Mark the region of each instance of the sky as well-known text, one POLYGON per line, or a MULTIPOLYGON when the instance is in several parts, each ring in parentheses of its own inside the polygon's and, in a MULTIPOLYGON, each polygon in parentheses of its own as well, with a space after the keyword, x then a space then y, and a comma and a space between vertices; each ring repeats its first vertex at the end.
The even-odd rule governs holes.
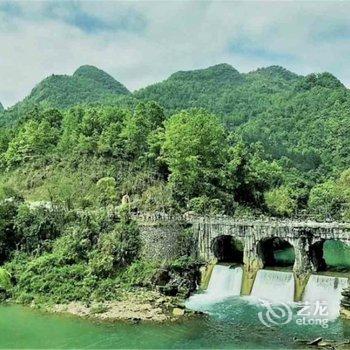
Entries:
POLYGON ((280 65, 299 74, 328 71, 340 79, 345 85, 350 86, 350 2, 300 1, 274 2, 166 1, 151 2, 143 1, 128 2, 106 1, 29 1, 23 2, 0 0, 0 102, 8 107, 25 97, 37 83, 47 76, 53 74, 72 74, 80 65, 91 64, 103 69, 132 90, 163 80, 176 71, 204 68, 219 63, 227 63, 244 73, 268 65, 280 65))

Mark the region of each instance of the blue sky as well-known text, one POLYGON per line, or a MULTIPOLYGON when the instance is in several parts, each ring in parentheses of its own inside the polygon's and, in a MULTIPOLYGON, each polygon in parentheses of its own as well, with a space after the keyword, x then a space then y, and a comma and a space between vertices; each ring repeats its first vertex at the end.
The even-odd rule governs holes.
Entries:
POLYGON ((175 71, 202 68, 218 63, 227 62, 243 73, 264 66, 279 64, 299 74, 328 71, 336 75, 345 85, 350 86, 349 58, 350 54, 350 2, 315 2, 261 2, 160 1, 156 2, 78 1, 0 1, 0 100, 5 106, 10 106, 28 94, 35 84, 50 74, 72 74, 79 65, 88 64, 95 65, 105 70, 132 90, 166 78, 175 71))

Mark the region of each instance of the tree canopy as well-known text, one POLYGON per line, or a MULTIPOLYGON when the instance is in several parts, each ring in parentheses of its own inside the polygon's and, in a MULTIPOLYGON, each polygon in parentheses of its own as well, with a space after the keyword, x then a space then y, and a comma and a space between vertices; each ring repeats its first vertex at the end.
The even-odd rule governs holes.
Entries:
MULTIPOLYGON (((226 63, 204 69, 177 72, 164 81, 131 93, 108 74, 92 66, 82 66, 71 76, 51 76, 39 84, 26 99, 1 114, 4 121, 14 118, 18 121, 0 129, 0 164, 4 170, 3 181, 6 185, 14 171, 24 178, 30 167, 30 172, 49 171, 41 181, 27 180, 15 185, 31 196, 39 196, 44 190, 55 196, 62 195, 69 204, 72 196, 67 194, 80 182, 85 189, 78 196, 80 205, 88 205, 99 191, 97 184, 100 179, 114 180, 113 198, 119 199, 125 194, 131 195, 136 204, 152 209, 214 211, 232 214, 241 204, 273 215, 290 216, 302 212, 320 216, 314 209, 323 199, 337 218, 346 218, 342 208, 346 207, 347 197, 334 199, 328 195, 348 169, 350 149, 349 139, 350 103, 349 90, 330 73, 312 74, 302 77, 276 65, 243 74, 226 63), (74 171, 80 167, 79 177, 74 171), (89 170, 89 164, 98 171, 89 170), (58 191, 57 184, 65 188, 58 191), (151 195, 159 200, 149 199, 151 195)), ((98 199, 97 203, 109 203, 109 199, 98 199)))

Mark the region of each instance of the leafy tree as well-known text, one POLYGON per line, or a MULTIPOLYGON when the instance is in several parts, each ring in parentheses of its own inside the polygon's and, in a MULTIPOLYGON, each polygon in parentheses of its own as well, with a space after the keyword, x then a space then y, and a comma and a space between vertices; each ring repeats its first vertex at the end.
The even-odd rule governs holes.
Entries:
POLYGON ((346 170, 341 174, 340 178, 335 181, 329 180, 323 183, 315 185, 310 192, 309 202, 308 203, 310 211, 316 215, 320 219, 349 219, 350 207, 350 170, 346 170))
POLYGON ((17 214, 18 208, 18 203, 12 200, 2 201, 0 203, 0 263, 4 262, 16 248, 17 244, 18 244, 19 238, 16 233, 15 226, 15 219, 17 214))
POLYGON ((106 177, 101 179, 97 182, 97 188, 98 196, 99 200, 102 205, 115 204, 117 199, 116 182, 114 178, 110 177, 106 177))
POLYGON ((31 208, 25 204, 20 205, 14 222, 16 231, 19 239, 17 240, 18 248, 28 253, 39 253, 49 249, 53 241, 61 234, 61 230, 63 226, 63 220, 62 213, 55 210, 44 207, 31 208))
POLYGON ((51 127, 48 121, 37 122, 35 121, 28 121, 19 132, 17 136, 12 139, 4 156, 5 160, 8 165, 12 165, 33 160, 35 158, 43 155, 57 143, 58 139, 58 134, 56 129, 51 127))
POLYGON ((297 207, 297 201, 293 197, 292 190, 286 187, 282 186, 281 187, 273 189, 265 193, 264 196, 266 205, 269 210, 273 215, 284 216, 291 216, 295 211, 297 207))
POLYGON ((124 122, 124 126, 120 134, 123 144, 123 151, 125 159, 136 159, 144 155, 147 151, 148 145, 147 143, 148 135, 160 125, 164 119, 164 115, 162 110, 158 105, 153 102, 146 103, 142 103, 138 104, 133 114, 128 116, 127 117, 124 122))
POLYGON ((98 242, 96 250, 91 252, 89 265, 92 271, 92 273, 100 277, 106 277, 114 274, 118 268, 124 267, 130 264, 139 256, 140 244, 139 231, 136 223, 131 220, 127 206, 120 208, 120 223, 115 226, 112 230, 101 235, 98 242))
POLYGON ((195 197, 206 194, 212 194, 216 187, 220 186, 222 181, 223 169, 226 159, 228 146, 226 139, 226 133, 223 127, 215 116, 202 110, 190 110, 192 111, 182 112, 169 118, 165 124, 165 130, 164 143, 162 147, 163 155, 170 171, 169 181, 175 195, 180 200, 185 201, 192 197, 195 197))
MULTIPOLYGON (((255 144, 248 146, 240 141, 230 149, 230 161, 227 166, 228 174, 236 174, 236 184, 235 197, 236 201, 255 205, 259 206, 263 206, 263 193, 271 188, 281 184, 283 176, 282 175, 282 168, 278 165, 276 161, 272 161, 267 159, 261 144, 255 144)), ((230 177, 225 177, 231 181, 230 177)))

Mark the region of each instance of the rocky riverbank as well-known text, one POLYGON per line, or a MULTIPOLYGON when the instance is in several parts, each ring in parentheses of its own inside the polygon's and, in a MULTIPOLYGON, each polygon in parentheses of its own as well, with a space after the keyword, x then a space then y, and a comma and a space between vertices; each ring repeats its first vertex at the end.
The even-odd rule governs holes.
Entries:
POLYGON ((340 312, 342 317, 350 320, 350 288, 346 288, 348 289, 343 290, 342 295, 343 297, 341 301, 341 310, 340 312))
POLYGON ((183 299, 176 297, 164 296, 158 292, 143 290, 136 293, 132 292, 124 292, 120 300, 100 302, 93 302, 88 304, 81 302, 72 302, 65 304, 57 304, 47 307, 47 310, 51 312, 71 314, 76 316, 111 322, 121 320, 134 322, 145 321, 161 322, 175 320, 186 315, 194 314, 183 307, 183 299))

